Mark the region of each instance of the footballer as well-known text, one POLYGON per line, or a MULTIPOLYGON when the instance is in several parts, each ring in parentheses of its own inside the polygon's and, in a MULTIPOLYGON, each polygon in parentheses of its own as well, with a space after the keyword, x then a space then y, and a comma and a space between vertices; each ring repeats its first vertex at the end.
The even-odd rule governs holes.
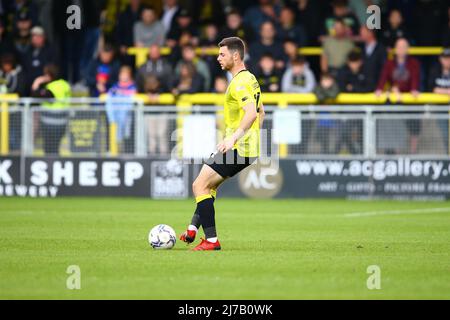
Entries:
POLYGON ((180 240, 189 244, 195 240, 198 230, 202 225, 205 235, 200 244, 192 250, 197 251, 220 250, 221 246, 217 236, 214 204, 217 194, 217 189, 225 180, 234 176, 255 162, 260 154, 260 130, 262 126, 265 114, 263 105, 261 101, 261 90, 258 82, 253 74, 247 70, 244 63, 245 45, 239 37, 230 37, 222 40, 219 44, 219 54, 217 59, 222 69, 232 74, 232 78, 225 95, 224 109, 225 131, 225 139, 217 145, 217 151, 204 164, 192 187, 197 206, 188 229, 181 235, 180 240))

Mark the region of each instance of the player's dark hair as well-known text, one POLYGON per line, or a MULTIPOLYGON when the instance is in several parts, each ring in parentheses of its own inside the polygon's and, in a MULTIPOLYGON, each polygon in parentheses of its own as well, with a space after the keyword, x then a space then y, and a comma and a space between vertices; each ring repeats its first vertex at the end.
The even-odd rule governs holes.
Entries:
POLYGON ((225 38, 219 43, 219 47, 227 47, 228 49, 229 50, 233 52, 238 51, 239 55, 242 60, 244 59, 245 51, 245 45, 243 41, 243 40, 238 37, 228 37, 230 38, 225 38))

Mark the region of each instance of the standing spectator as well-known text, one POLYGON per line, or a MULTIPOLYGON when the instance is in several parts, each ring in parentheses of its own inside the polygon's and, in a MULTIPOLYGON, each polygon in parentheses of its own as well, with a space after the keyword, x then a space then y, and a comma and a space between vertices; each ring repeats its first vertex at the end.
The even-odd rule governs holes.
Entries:
POLYGON ((291 93, 311 93, 314 89, 316 85, 316 81, 314 75, 304 57, 300 57, 292 61, 291 65, 285 72, 282 81, 282 92, 291 93))
POLYGON ((301 25, 296 23, 295 11, 289 7, 283 7, 280 14, 280 21, 279 25, 277 29, 277 36, 280 41, 283 42, 289 39, 295 42, 298 46, 302 47, 307 45, 307 37, 306 33, 304 29, 301 25))
POLYGON ((278 69, 284 69, 287 58, 283 50, 283 45, 275 39, 276 33, 273 23, 269 22, 265 22, 261 25, 260 36, 260 40, 251 44, 249 50, 250 55, 252 63, 257 63, 261 59, 262 55, 269 53, 275 60, 275 67, 278 69))
MULTIPOLYGON (((430 73, 429 79, 428 86, 429 91, 439 94, 445 94, 450 96, 450 48, 446 48, 439 58, 439 65, 432 69, 430 73)), ((449 141, 449 121, 446 119, 442 119, 437 121, 441 129, 442 134, 444 142, 444 147, 448 155, 449 141)))
POLYGON ((325 34, 332 36, 335 30, 334 27, 336 20, 338 19, 344 22, 345 27, 345 31, 348 36, 353 36, 359 34, 359 23, 358 19, 350 9, 348 5, 348 0, 334 0, 332 3, 333 11, 333 15, 325 20, 325 30, 326 30, 325 34))
POLYGON ((180 76, 176 79, 174 87, 172 92, 175 96, 182 94, 191 94, 201 92, 204 86, 204 81, 201 75, 198 74, 194 65, 190 62, 183 62, 180 67, 180 76))
MULTIPOLYGON (((16 60, 14 55, 10 53, 4 53, 0 59, 0 94, 16 94, 23 98, 27 92, 25 77, 20 65, 17 65, 16 60)), ((10 151, 20 151, 21 141, 22 123, 21 125, 22 114, 18 112, 12 112, 9 119, 10 127, 10 151)))
POLYGON ((400 10, 394 8, 389 14, 388 23, 387 27, 383 29, 382 36, 381 38, 383 43, 386 47, 393 48, 397 40, 401 38, 409 39, 411 38, 404 24, 403 16, 400 10))
POLYGON ((346 30, 346 26, 342 19, 335 19, 334 28, 334 36, 326 37, 323 43, 323 52, 321 58, 321 68, 322 72, 327 72, 335 75, 338 69, 342 67, 346 62, 347 57, 349 53, 354 49, 354 42, 350 39, 346 30))
POLYGON ((202 76, 204 85, 201 91, 206 92, 210 92, 211 82, 211 74, 208 67, 207 63, 201 59, 196 57, 195 48, 191 45, 187 45, 182 48, 182 60, 179 61, 175 69, 175 75, 179 78, 181 67, 186 63, 192 63, 196 70, 196 72, 202 76))
POLYGON ((263 23, 268 22, 274 23, 278 23, 279 19, 279 13, 280 15, 281 8, 279 4, 274 4, 274 0, 258 0, 259 4, 251 7, 245 12, 244 19, 245 24, 251 27, 254 33, 259 33, 263 23))
POLYGON ((53 46, 46 42, 46 36, 43 28, 39 26, 35 26, 31 31, 31 45, 25 53, 22 58, 24 69, 26 73, 27 77, 27 85, 31 86, 34 81, 38 76, 42 75, 44 66, 50 64, 58 64, 58 61, 56 51, 53 46))
POLYGON ((152 45, 149 50, 149 58, 147 62, 138 69, 137 76, 137 83, 139 92, 145 92, 145 80, 148 76, 153 75, 157 77, 161 85, 162 92, 169 92, 172 90, 173 80, 173 71, 171 66, 165 59, 161 57, 160 48, 158 45, 152 45))
MULTIPOLYGON (((396 94, 399 102, 401 102, 400 93, 411 93, 416 96, 419 94, 420 72, 420 64, 415 58, 408 56, 409 43, 405 38, 401 38, 396 41, 395 50, 396 54, 394 60, 389 60, 385 63, 377 89, 376 94, 380 95, 387 86, 392 93, 396 94)), ((410 134, 410 153, 417 153, 418 137, 421 130, 421 124, 420 120, 407 120, 406 123, 407 128, 410 134)))
POLYGON ((113 123, 117 125, 117 143, 125 153, 129 153, 133 152, 133 123, 133 96, 137 93, 136 86, 133 80, 133 73, 131 67, 127 66, 121 66, 118 77, 118 82, 111 87, 108 91, 108 97, 106 105, 106 111, 109 124, 113 123))
POLYGON ((116 42, 119 46, 120 53, 122 60, 125 59, 127 63, 131 62, 126 58, 128 48, 134 46, 134 25, 139 21, 141 16, 142 10, 141 0, 130 0, 130 4, 127 6, 126 10, 119 15, 118 22, 116 30, 116 42))
POLYGON ((238 37, 248 43, 255 39, 255 33, 252 28, 243 23, 242 17, 239 11, 233 9, 226 15, 226 24, 220 31, 220 38, 234 37, 238 37))
POLYGON ((269 54, 264 54, 260 59, 258 68, 255 71, 255 75, 261 88, 261 92, 269 92, 273 93, 281 91, 281 82, 282 76, 279 70, 275 69, 275 61, 273 57, 269 54))
MULTIPOLYGON (((82 0, 83 15, 82 24, 82 48, 80 59, 80 63, 79 67, 81 76, 85 78, 89 62, 93 59, 98 47, 100 36, 100 28, 102 12, 105 10, 107 0, 98 0, 94 1, 90 0, 82 0)), ((79 81, 79 79, 75 77, 71 80, 75 83, 79 81)))
POLYGON ((199 41, 199 35, 197 26, 195 25, 191 16, 187 10, 182 9, 179 13, 176 19, 177 23, 175 25, 167 35, 166 45, 172 48, 174 48, 181 43, 179 43, 182 37, 183 33, 187 32, 191 35, 192 39, 191 40, 193 45, 196 46, 199 41))
POLYGON ((178 4, 178 0, 164 0, 163 12, 162 14, 161 21, 163 25, 166 32, 166 37, 172 31, 175 26, 177 17, 181 9, 179 5, 178 4))
POLYGON ((337 81, 341 92, 352 93, 362 93, 371 92, 371 81, 365 71, 361 54, 359 51, 355 50, 349 54, 346 65, 341 68, 338 72, 337 81))
POLYGON ((28 13, 24 12, 19 15, 15 23, 14 40, 15 48, 18 53, 22 55, 28 50, 31 44, 31 29, 33 25, 31 17, 28 13))
POLYGON ((58 155, 61 141, 65 133, 69 118, 68 107, 69 109, 68 100, 71 96, 71 89, 69 84, 59 76, 59 68, 55 65, 50 64, 44 67, 44 73, 41 77, 36 78, 32 86, 32 97, 54 99, 55 101, 42 104, 43 111, 40 114, 40 127, 44 142, 44 151, 46 155, 58 155))
MULTIPOLYGON (((322 119, 317 121, 316 138, 320 145, 322 154, 330 154, 335 152, 331 147, 330 142, 330 138, 335 135, 336 130, 338 125, 337 121, 332 119, 322 119)), ((339 93, 339 88, 334 78, 331 74, 323 73, 319 82, 314 90, 316 96, 320 103, 324 103, 331 99, 335 99, 339 93)), ((327 112, 322 112, 322 114, 330 114, 327 112)))
POLYGON ((97 97, 101 95, 106 93, 112 85, 116 82, 118 78, 118 74, 120 66, 119 62, 115 58, 115 52, 113 47, 106 43, 100 51, 97 59, 91 61, 88 67, 86 82, 89 88, 91 97, 97 97))
POLYGON ((362 48, 363 52, 363 59, 365 71, 371 83, 371 87, 370 91, 374 91, 377 85, 378 80, 380 76, 381 71, 383 67, 387 57, 387 53, 386 49, 383 44, 377 41, 377 39, 374 30, 370 30, 365 26, 360 27, 360 37, 363 42, 362 48))
POLYGON ((15 54, 15 49, 14 44, 12 40, 7 33, 5 27, 4 22, 0 17, 0 56, 1 56, 8 53, 13 54, 15 54))
POLYGON ((325 18, 327 11, 329 5, 328 0, 294 0, 291 2, 295 2, 297 12, 296 16, 297 18, 297 22, 301 24, 305 29, 306 33, 308 37, 308 45, 319 45, 319 36, 323 29, 323 22, 325 18))
MULTIPOLYGON (((155 156, 159 151, 159 154, 164 156, 169 154, 169 141, 167 132, 169 123, 167 115, 163 113, 152 112, 146 116, 148 146, 148 155, 155 156)), ((157 103, 159 98, 159 94, 163 93, 161 83, 155 75, 149 75, 145 80, 145 93, 148 95, 150 103, 157 103)))
POLYGON ((161 22, 157 20, 156 12, 153 8, 149 7, 143 7, 141 15, 141 20, 135 23, 134 28, 134 42, 136 47, 148 47, 154 44, 162 46, 165 40, 165 31, 163 26, 161 22))

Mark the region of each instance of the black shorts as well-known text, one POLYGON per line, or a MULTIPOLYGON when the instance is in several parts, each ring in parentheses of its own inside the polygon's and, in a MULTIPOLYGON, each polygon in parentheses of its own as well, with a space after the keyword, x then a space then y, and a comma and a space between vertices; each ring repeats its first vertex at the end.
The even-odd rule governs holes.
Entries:
POLYGON ((209 166, 221 176, 224 178, 230 178, 234 176, 252 164, 258 158, 254 157, 242 157, 238 154, 237 150, 231 150, 224 154, 220 152, 215 153, 211 155, 209 159, 205 161, 205 164, 209 166))

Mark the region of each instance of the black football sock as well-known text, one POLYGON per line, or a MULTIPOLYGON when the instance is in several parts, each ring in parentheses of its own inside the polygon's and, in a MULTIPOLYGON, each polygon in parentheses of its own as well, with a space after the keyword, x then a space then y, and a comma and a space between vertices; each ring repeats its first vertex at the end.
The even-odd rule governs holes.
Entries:
MULTIPOLYGON (((201 221, 199 212, 197 207, 191 221, 191 225, 195 226, 198 230, 199 229, 201 225, 201 221)), ((214 195, 212 192, 212 197, 214 203, 215 201, 215 197, 216 193, 214 191, 214 195)))
POLYGON ((213 238, 217 237, 215 222, 215 216, 214 201, 212 195, 205 195, 196 198, 197 206, 197 210, 200 217, 200 221, 204 231, 206 239, 213 238))

